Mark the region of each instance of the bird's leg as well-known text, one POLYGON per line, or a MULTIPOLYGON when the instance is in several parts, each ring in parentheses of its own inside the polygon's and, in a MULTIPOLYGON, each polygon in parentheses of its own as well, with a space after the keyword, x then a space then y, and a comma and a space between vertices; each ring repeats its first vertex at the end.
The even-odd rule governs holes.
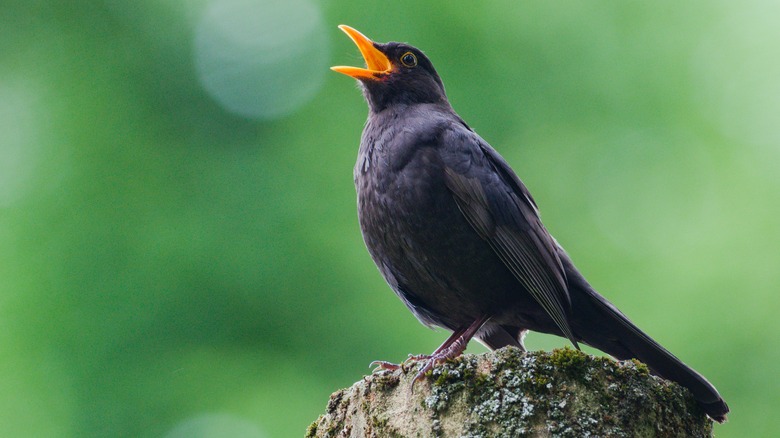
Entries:
POLYGON ((442 363, 449 359, 456 357, 463 353, 472 337, 480 330, 489 319, 489 316, 483 315, 466 328, 459 329, 432 354, 428 356, 425 364, 415 377, 412 383, 412 392, 415 383, 437 364, 442 363))
MULTIPOLYGON (((448 348, 461 337, 468 327, 461 327, 453 332, 453 334, 430 355, 423 354, 415 355, 410 354, 407 360, 428 360, 440 353, 444 350, 448 348)), ((368 366, 373 367, 377 367, 376 370, 388 370, 392 371, 403 368, 403 363, 399 364, 383 361, 374 361, 368 366)))
POLYGON ((448 348, 459 339, 468 328, 469 327, 461 327, 453 332, 451 336, 440 345, 432 354, 428 355, 424 354, 414 355, 409 355, 409 359, 415 360, 419 360, 430 359, 443 351, 448 348))

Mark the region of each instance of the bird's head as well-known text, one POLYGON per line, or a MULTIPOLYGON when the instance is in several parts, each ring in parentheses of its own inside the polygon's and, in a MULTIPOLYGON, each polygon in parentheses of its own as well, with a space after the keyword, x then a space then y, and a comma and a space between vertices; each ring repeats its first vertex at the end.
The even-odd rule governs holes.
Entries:
POLYGON ((367 68, 340 66, 332 67, 333 70, 358 79, 362 86, 371 111, 379 112, 394 104, 440 103, 448 105, 443 84, 429 59, 418 49, 406 44, 394 42, 382 43, 374 42, 356 30, 346 25, 338 26, 355 42, 365 61, 367 68))

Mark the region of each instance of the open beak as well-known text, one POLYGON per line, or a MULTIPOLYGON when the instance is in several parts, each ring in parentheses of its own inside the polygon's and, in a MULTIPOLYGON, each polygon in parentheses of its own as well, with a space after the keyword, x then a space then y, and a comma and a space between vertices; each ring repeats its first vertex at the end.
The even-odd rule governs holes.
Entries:
POLYGON ((345 25, 337 26, 348 35, 358 47, 366 63, 367 68, 363 68, 344 66, 337 66, 331 67, 332 70, 352 77, 356 79, 360 79, 377 80, 392 70, 393 66, 387 56, 375 47, 373 42, 368 38, 355 29, 345 25))

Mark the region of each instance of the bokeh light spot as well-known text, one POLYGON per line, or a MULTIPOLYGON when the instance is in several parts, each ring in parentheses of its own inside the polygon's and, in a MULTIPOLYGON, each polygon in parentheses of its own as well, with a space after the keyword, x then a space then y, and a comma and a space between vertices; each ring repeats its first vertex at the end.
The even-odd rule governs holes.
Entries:
POLYGON ((206 91, 226 110, 248 118, 273 119, 291 114, 312 99, 323 83, 327 67, 329 47, 320 8, 306 0, 217 0, 208 4, 197 26, 195 37, 195 59, 199 80, 206 91))

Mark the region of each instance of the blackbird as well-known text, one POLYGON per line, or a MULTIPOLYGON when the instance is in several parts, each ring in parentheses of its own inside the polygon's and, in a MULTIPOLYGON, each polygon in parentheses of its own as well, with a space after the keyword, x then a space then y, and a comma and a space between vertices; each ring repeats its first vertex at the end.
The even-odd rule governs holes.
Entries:
MULTIPOLYGON (((635 358, 645 363, 653 373, 687 387, 706 413, 717 422, 725 421, 729 408, 713 385, 644 333, 611 303, 594 290, 543 225, 531 194, 504 159, 456 114, 447 99, 443 83, 429 59, 419 49, 399 42, 377 43, 344 24, 340 28, 355 42, 365 61, 367 68, 338 66, 331 69, 357 79, 369 106, 368 118, 363 131, 354 172, 360 225, 367 250, 389 285, 423 325, 444 327, 454 334, 430 355, 412 356, 427 361, 415 380, 438 363, 461 354, 472 336, 493 350, 509 345, 523 349, 523 338, 528 330, 564 336, 579 350, 579 343, 593 346, 621 360, 635 358)), ((378 362, 381 368, 398 367, 388 362, 378 362)))

